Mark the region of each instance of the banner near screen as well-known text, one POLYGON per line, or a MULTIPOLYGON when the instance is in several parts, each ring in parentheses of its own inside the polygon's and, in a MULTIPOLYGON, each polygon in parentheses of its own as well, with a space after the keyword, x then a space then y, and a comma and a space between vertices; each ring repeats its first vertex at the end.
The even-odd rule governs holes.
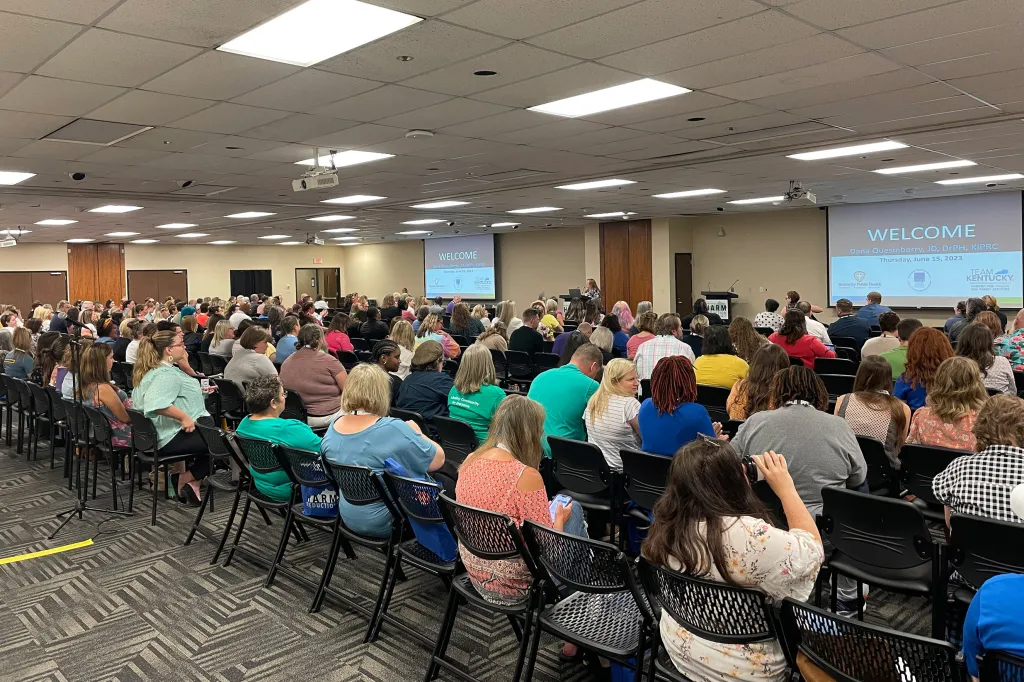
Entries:
POLYGON ((856 305, 864 304, 867 292, 880 291, 885 305, 897 307, 950 307, 969 297, 995 296, 1001 306, 1018 307, 1022 305, 1022 210, 1020 193, 992 194, 829 207, 830 302, 834 304, 838 298, 848 298, 856 305))
POLYGON ((429 239, 424 241, 424 256, 425 290, 428 297, 440 296, 450 298, 458 295, 466 299, 481 300, 493 300, 496 294, 495 279, 494 235, 475 235, 475 236, 429 239))

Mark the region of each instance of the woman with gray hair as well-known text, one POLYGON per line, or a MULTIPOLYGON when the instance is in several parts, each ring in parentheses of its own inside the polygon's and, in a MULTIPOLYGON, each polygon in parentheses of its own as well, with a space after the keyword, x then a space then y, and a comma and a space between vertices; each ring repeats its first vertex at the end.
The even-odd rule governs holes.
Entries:
POLYGON ((639 319, 641 315, 647 312, 653 312, 653 305, 651 301, 640 301, 637 306, 636 316, 632 319, 634 320, 628 329, 628 333, 631 337, 639 333, 640 331, 636 325, 636 323, 639 319))

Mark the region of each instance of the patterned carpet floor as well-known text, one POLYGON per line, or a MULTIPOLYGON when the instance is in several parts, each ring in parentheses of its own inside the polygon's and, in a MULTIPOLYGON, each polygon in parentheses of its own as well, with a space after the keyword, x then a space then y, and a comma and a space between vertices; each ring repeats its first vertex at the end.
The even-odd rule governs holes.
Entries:
MULTIPOLYGON (((265 569, 237 555, 230 567, 210 564, 216 544, 199 536, 187 547, 183 543, 195 511, 161 498, 157 526, 149 526, 150 496, 136 497, 136 516, 121 518, 98 512, 71 521, 53 542, 46 539, 59 523, 54 514, 75 504, 59 465, 51 471, 48 449, 41 447, 38 461, 27 462, 11 448, 0 447, 0 559, 91 539, 91 546, 0 566, 0 682, 273 682, 289 680, 406 682, 422 679, 430 652, 386 623, 377 642, 362 644, 367 620, 341 602, 329 598, 320 614, 307 614, 312 590, 281 575, 271 589, 264 589, 265 569)), ((450 655, 483 680, 510 680, 518 642, 505 619, 462 608, 452 639, 450 655)), ((433 639, 444 609, 445 592, 439 580, 409 568, 406 581, 396 587, 391 611, 433 639)), ((923 600, 878 592, 869 601, 868 620, 926 635, 930 610, 923 600)), ((357 559, 338 565, 332 585, 372 608, 383 557, 356 548, 357 559)), ((584 666, 558 662, 559 643, 547 636, 542 641, 534 681, 581 681, 594 679, 584 666)), ((328 544, 328 537, 311 531, 311 542, 290 546, 285 560, 318 579, 328 544)), ((255 514, 247 525, 245 539, 261 555, 270 557, 281 525, 267 528, 255 514)), ((203 524, 215 529, 223 528, 231 502, 222 496, 203 524)), ((101 482, 95 507, 109 507, 112 493, 101 482)))

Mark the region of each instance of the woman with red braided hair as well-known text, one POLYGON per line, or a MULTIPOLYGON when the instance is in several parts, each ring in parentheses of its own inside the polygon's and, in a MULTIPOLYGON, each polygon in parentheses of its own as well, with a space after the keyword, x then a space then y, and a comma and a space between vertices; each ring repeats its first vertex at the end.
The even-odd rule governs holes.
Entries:
POLYGON ((697 387, 693 366, 688 358, 680 355, 666 357, 657 362, 651 378, 651 389, 652 397, 644 401, 639 411, 638 418, 643 452, 673 457, 678 450, 701 435, 715 437, 720 435, 721 424, 713 424, 705 407, 696 403, 697 387))

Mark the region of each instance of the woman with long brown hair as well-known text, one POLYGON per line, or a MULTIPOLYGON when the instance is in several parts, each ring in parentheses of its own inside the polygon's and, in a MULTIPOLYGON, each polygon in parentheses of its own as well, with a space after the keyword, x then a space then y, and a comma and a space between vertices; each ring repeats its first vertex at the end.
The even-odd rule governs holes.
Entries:
POLYGON ((754 353, 747 376, 733 385, 726 403, 726 408, 731 419, 744 420, 755 413, 770 409, 770 396, 772 379, 776 373, 789 367, 790 361, 784 350, 780 346, 768 343, 754 353))
MULTIPOLYGON (((699 438, 685 447, 673 458, 664 493, 653 509, 654 521, 642 546, 642 555, 653 563, 708 580, 757 589, 776 601, 788 597, 803 601, 809 597, 825 554, 820 535, 789 474, 786 458, 771 451, 753 456, 757 467, 782 503, 789 530, 773 527, 763 504, 753 491, 737 453, 726 442, 699 438)), ((690 680, 704 682, 728 679, 782 681, 789 679, 782 645, 774 639, 747 645, 721 644, 690 634, 664 610, 660 620, 661 639, 674 666, 690 680)))
POLYGON ((835 358, 837 353, 826 348, 818 338, 808 333, 804 313, 799 310, 788 310, 785 315, 783 324, 779 331, 768 337, 770 342, 781 346, 789 356, 800 359, 806 367, 813 369, 815 361, 818 357, 835 358))
MULTIPOLYGON (((973 431, 978 414, 989 397, 982 382, 977 364, 969 358, 954 356, 942 362, 929 386, 925 405, 915 412, 907 442, 964 450, 974 451, 976 443, 973 431)), ((960 335, 962 340, 966 330, 960 335)))
POLYGON ((857 372, 853 392, 839 397, 834 411, 835 415, 844 418, 856 435, 870 437, 883 443, 886 454, 895 470, 900 468, 899 451, 906 439, 910 424, 911 412, 908 406, 891 395, 893 387, 892 368, 888 361, 880 356, 867 356, 861 363, 857 372))
POLYGON ((758 333, 749 319, 744 317, 738 317, 733 319, 728 328, 730 337, 735 351, 735 355, 748 363, 751 362, 756 351, 769 344, 767 338, 758 333))
POLYGON ((929 382, 933 380, 940 364, 945 360, 955 355, 948 338, 940 331, 927 327, 921 327, 912 333, 908 341, 904 373, 897 378, 893 392, 895 397, 907 403, 913 411, 925 405, 929 382))
POLYGON ((113 445, 123 447, 131 446, 130 418, 125 407, 128 395, 112 385, 110 371, 114 361, 112 352, 109 345, 101 343, 95 343, 82 352, 80 373, 78 379, 77 386, 81 399, 102 412, 111 426, 113 445))
POLYGON ((353 352, 354 348, 348 335, 349 315, 339 312, 332 317, 329 327, 325 334, 325 341, 329 350, 334 352, 343 351, 353 352))
POLYGON ((994 314, 986 312, 979 315, 975 322, 965 327, 960 333, 956 350, 957 355, 974 360, 978 365, 985 388, 995 390, 1010 395, 1017 395, 1016 383, 1010 363, 1005 357, 995 355, 993 342, 995 338, 990 327, 981 322, 982 316, 994 314))

